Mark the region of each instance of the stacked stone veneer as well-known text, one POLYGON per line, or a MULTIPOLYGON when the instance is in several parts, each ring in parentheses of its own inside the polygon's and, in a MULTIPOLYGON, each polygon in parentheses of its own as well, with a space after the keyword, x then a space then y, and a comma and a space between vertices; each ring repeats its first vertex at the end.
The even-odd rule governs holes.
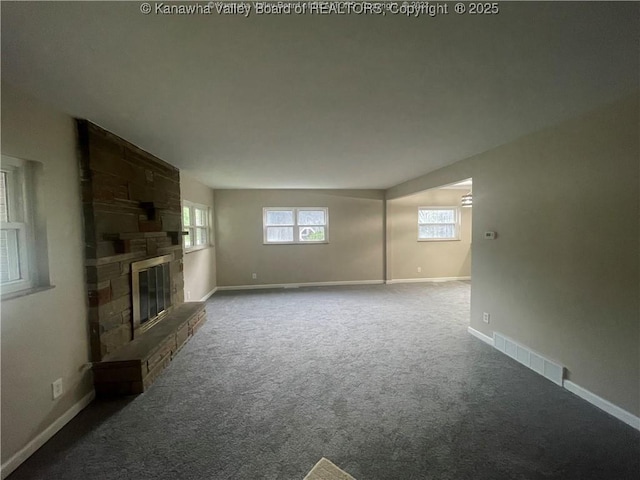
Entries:
POLYGON ((85 237, 85 260, 92 358, 96 363, 129 343, 140 332, 134 332, 132 318, 131 263, 171 253, 171 289, 172 309, 183 303, 183 284, 180 188, 178 169, 91 123, 83 120, 78 120, 82 191, 85 237))

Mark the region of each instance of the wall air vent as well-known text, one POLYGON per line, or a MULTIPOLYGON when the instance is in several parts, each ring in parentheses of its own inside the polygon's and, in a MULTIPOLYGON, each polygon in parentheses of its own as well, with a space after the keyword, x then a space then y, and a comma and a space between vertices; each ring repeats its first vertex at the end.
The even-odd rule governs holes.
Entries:
POLYGON ((494 332, 494 347, 517 361, 557 384, 563 386, 564 371, 566 369, 561 365, 546 358, 539 354, 499 333, 494 332))

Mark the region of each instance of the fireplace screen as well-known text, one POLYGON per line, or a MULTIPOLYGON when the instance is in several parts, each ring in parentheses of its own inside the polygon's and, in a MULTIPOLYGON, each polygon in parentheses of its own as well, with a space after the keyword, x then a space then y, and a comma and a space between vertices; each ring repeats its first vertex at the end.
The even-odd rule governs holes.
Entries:
POLYGON ((170 268, 171 254, 143 261, 132 263, 133 320, 134 326, 134 332, 139 331, 141 332, 149 328, 158 321, 171 305, 171 283, 170 268))

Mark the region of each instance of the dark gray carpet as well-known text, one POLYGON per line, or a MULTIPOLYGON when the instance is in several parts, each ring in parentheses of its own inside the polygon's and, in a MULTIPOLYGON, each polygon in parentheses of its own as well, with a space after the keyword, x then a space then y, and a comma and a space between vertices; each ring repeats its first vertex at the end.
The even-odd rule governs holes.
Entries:
POLYGON ((302 479, 321 457, 326 457, 359 480, 444 479, 640 479, 640 433, 520 365, 467 333, 469 306, 469 283, 454 282, 443 284, 343 287, 216 294, 207 304, 209 320, 147 393, 132 399, 94 402, 11 476, 9 480, 32 479, 195 479, 302 479))

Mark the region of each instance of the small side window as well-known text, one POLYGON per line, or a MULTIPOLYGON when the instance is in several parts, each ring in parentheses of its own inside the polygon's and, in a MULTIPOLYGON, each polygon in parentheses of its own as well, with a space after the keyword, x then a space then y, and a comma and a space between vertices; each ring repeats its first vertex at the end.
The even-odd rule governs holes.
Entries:
POLYGON ((186 252, 192 251, 208 247, 211 243, 210 234, 210 220, 209 207, 185 201, 183 204, 183 226, 186 233, 184 236, 184 247, 186 252))
POLYGON ((44 225, 36 225, 36 197, 34 176, 38 163, 24 160, 3 155, 0 170, 0 284, 2 296, 38 287, 43 285, 42 277, 48 276, 47 258, 42 258, 47 249, 40 244, 47 241, 43 233, 44 225))

